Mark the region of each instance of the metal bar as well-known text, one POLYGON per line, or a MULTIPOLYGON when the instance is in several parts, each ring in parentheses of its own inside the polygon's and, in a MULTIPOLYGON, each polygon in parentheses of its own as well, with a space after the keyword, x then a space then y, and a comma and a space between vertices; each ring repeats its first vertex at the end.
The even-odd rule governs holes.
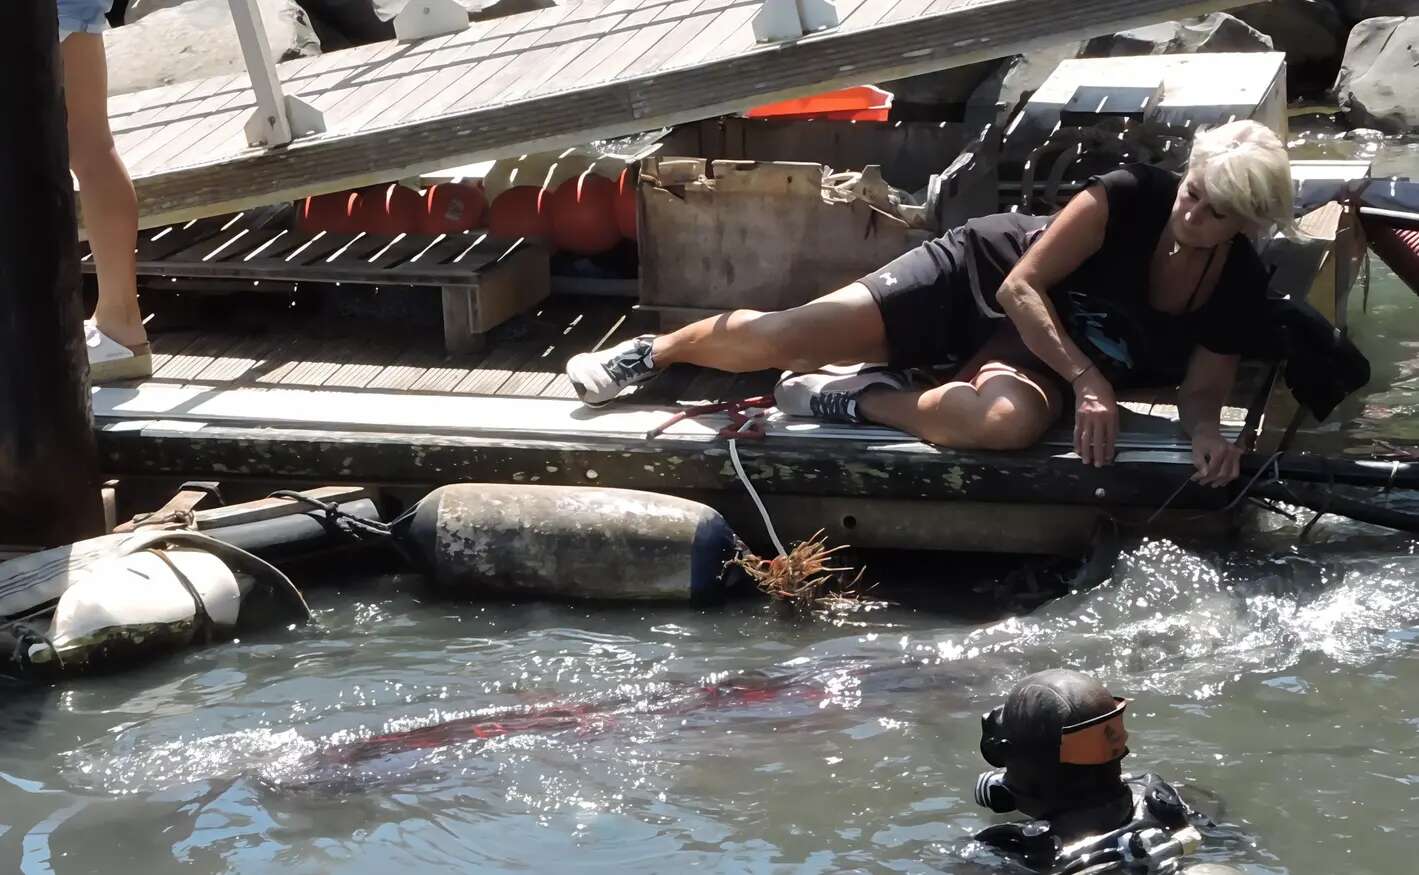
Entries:
POLYGON ((257 112, 247 129, 248 143, 253 146, 277 146, 289 143, 293 138, 281 83, 271 56, 269 43, 255 0, 228 0, 244 60, 257 101, 257 112))

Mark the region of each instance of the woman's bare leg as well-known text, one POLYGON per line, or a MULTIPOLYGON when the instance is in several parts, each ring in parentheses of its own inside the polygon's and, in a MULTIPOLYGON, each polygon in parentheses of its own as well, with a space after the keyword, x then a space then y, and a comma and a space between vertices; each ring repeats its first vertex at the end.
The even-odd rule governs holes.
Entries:
POLYGON ((99 291, 94 317, 100 330, 119 343, 134 347, 147 341, 137 299, 135 253, 138 211, 134 187, 116 150, 107 115, 107 75, 103 40, 101 34, 73 33, 61 43, 68 125, 70 165, 78 179, 85 226, 95 261, 99 291))
POLYGON ((956 449, 1012 450, 1030 447, 1038 441, 1056 418, 1061 402, 1028 373, 1002 363, 991 362, 981 367, 973 380, 949 383, 925 391, 878 389, 867 389, 857 401, 863 419, 907 431, 933 444, 956 449))
POLYGON ((855 283, 795 308, 774 312, 739 310, 701 320, 653 340, 652 350, 656 369, 679 362, 733 372, 746 372, 768 369, 811 371, 830 364, 888 361, 889 354, 885 329, 878 306, 866 287, 855 283))

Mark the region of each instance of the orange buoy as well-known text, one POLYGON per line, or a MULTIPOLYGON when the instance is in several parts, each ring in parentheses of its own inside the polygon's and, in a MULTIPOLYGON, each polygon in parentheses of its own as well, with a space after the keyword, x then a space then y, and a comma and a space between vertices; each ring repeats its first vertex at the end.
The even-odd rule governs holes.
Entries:
POLYGON ((346 210, 350 192, 338 192, 306 198, 298 204, 297 215, 297 227, 301 232, 314 233, 319 231, 344 232, 349 226, 349 217, 346 210))
POLYGON ((546 200, 540 187, 532 186, 514 186, 505 190, 495 198, 488 212, 488 227, 493 236, 502 238, 547 237, 550 229, 548 219, 546 200))
POLYGON ((423 202, 418 193, 402 185, 393 183, 385 185, 374 186, 358 191, 358 197, 350 199, 349 210, 352 224, 351 233, 362 231, 371 234, 390 236, 415 231, 422 210, 423 202))
POLYGON ((551 196, 550 215, 552 241, 558 249, 582 255, 595 255, 608 251, 618 243, 622 236, 615 213, 617 185, 604 177, 588 173, 562 182, 551 196))
POLYGON ((459 233, 481 227, 486 209, 486 203, 481 187, 475 184, 457 183, 442 183, 429 186, 424 195, 422 211, 419 216, 418 231, 424 234, 440 234, 459 233))
POLYGON ((631 167, 627 167, 621 173, 617 183, 617 191, 614 209, 616 226, 623 237, 632 240, 638 239, 637 186, 635 176, 631 167))

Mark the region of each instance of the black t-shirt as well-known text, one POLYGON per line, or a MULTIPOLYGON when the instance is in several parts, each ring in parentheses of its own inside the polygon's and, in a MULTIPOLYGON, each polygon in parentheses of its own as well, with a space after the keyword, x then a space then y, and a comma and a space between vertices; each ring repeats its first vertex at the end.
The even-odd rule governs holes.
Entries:
MULTIPOLYGON (((1181 179, 1176 173, 1136 163, 1094 178, 1108 197, 1109 215, 1102 247, 1048 293, 1071 337, 1118 388, 1177 384, 1183 376, 1192 349, 1198 345, 1221 354, 1252 354, 1262 324, 1268 275, 1248 238, 1238 235, 1228 249, 1216 289, 1201 307, 1176 316, 1152 308, 1148 294, 1151 259, 1167 222, 1181 179)), ((965 232, 975 257, 980 285, 993 301, 993 292, 1025 251, 1039 236, 1049 220, 1016 214, 999 214, 969 221, 965 232)))

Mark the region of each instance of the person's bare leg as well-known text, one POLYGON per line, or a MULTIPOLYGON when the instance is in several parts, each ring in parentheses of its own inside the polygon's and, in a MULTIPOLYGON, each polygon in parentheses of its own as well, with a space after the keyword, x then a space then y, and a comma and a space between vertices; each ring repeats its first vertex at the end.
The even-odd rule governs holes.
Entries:
POLYGON ((107 74, 103 40, 101 34, 73 33, 61 45, 68 123, 70 165, 78 180, 85 227, 94 256, 99 292, 94 318, 100 330, 117 342, 132 347, 148 342, 137 298, 135 253, 138 213, 137 200, 130 177, 116 150, 107 115, 107 74))
POLYGON ((742 310, 700 320, 671 333, 654 338, 652 346, 655 368, 662 368, 677 362, 733 372, 745 372, 768 369, 811 371, 826 365, 887 361, 889 354, 885 329, 878 306, 865 286, 855 283, 797 307, 777 312, 742 310))
POLYGON ((1037 442, 1055 419, 1060 403, 1033 378, 1009 365, 991 362, 983 366, 971 381, 950 383, 924 391, 909 390, 867 389, 858 400, 858 409, 865 420, 901 429, 934 444, 955 449, 1009 450, 1026 448, 1037 442))

